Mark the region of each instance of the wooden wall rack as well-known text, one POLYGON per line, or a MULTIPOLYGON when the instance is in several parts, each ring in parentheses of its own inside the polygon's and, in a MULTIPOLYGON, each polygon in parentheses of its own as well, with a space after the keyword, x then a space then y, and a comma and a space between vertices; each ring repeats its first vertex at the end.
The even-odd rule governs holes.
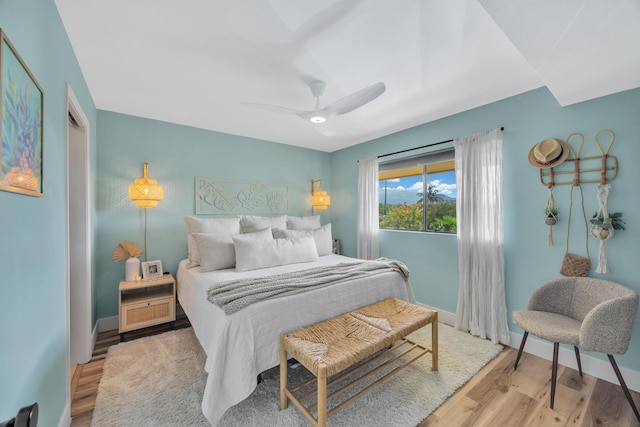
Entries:
POLYGON ((575 186, 585 183, 598 183, 603 185, 612 180, 617 176, 618 166, 618 161, 616 157, 608 153, 614 141, 614 132, 608 129, 602 129, 595 134, 594 141, 601 155, 597 156, 580 157, 581 152, 584 144, 584 135, 578 132, 570 134, 565 141, 570 145, 571 154, 564 163, 553 168, 539 169, 540 181, 544 186, 550 188, 556 185, 560 185, 571 184, 575 186), (609 134, 610 138, 606 150, 603 150, 599 137, 603 134, 609 134), (579 137, 581 140, 578 150, 574 152, 570 141, 572 137, 579 137), (573 169, 568 165, 573 164, 573 169), (597 168, 598 160, 600 164, 597 168))

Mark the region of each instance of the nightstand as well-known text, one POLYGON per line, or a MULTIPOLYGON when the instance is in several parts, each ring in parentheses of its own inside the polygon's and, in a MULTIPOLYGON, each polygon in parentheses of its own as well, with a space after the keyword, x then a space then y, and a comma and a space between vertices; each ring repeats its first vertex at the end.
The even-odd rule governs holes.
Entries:
POLYGON ((170 274, 165 274, 161 277, 153 280, 145 280, 130 282, 122 280, 119 285, 119 331, 121 335, 126 332, 146 327, 176 321, 176 283, 174 277, 170 274))

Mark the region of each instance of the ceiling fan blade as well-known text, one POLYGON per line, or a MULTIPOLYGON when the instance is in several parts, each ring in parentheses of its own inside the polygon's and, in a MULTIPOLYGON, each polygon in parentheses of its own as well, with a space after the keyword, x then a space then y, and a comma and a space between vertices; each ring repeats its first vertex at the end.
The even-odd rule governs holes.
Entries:
POLYGON ((323 109, 323 110, 335 115, 344 114, 354 110, 362 106, 380 96, 386 89, 384 82, 378 82, 332 103, 323 109))
POLYGON ((246 105, 251 107, 269 111, 287 114, 298 115, 303 114, 308 112, 305 111, 301 111, 285 107, 276 106, 276 105, 265 104, 245 102, 242 102, 243 105, 246 105))
POLYGON ((325 122, 317 124, 315 124, 315 127, 318 132, 323 135, 329 137, 335 136, 337 133, 335 126, 329 121, 325 121, 325 122))

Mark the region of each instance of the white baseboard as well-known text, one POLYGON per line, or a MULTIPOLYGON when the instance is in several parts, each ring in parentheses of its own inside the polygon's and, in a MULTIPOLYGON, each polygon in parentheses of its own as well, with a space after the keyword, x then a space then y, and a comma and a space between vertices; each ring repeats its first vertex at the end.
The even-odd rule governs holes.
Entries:
MULTIPOLYGON (((583 372, 614 384, 619 384, 618 380, 612 367, 608 359, 604 360, 586 354, 580 353, 583 372)), ((550 361, 553 359, 553 344, 549 342, 541 340, 530 334, 525 345, 524 352, 531 354, 550 361)), ((619 365, 620 371, 629 390, 640 391, 640 372, 619 365)), ((567 348, 561 345, 559 349, 558 363, 576 370, 578 369, 575 354, 573 348, 567 348)), ((514 332, 510 332, 510 347, 517 349, 519 348, 523 335, 514 332)))
POLYGON ((119 316, 111 316, 113 317, 103 318, 98 320, 97 324, 97 328, 98 332, 103 332, 108 331, 115 330, 119 329, 119 316))
POLYGON ((418 302, 416 304, 428 309, 433 310, 438 312, 438 321, 445 324, 450 326, 454 326, 455 322, 455 313, 449 312, 418 302))
POLYGON ((62 413, 58 423, 58 427, 66 427, 70 426, 71 422, 70 408, 70 404, 69 399, 65 405, 65 407, 63 413, 62 413))
MULTIPOLYGON (((581 361, 583 372, 614 384, 619 384, 618 380, 612 367, 608 359, 603 360, 581 352, 581 361)), ((525 345, 524 352, 552 361, 553 355, 553 344, 549 342, 541 340, 530 334, 525 345)), ((640 393, 640 372, 619 365, 620 371, 629 389, 640 393)), ((576 370, 578 369, 574 349, 560 346, 559 352, 558 363, 576 370)), ((455 325, 455 313, 444 311, 418 302, 418 305, 437 311, 439 321, 451 326, 455 325)), ((509 346, 518 349, 520 345, 523 335, 514 332, 510 332, 510 342, 509 346)))
POLYGON ((95 347, 99 331, 98 328, 98 323, 97 321, 92 331, 91 338, 91 350, 93 353, 93 350, 95 347))
MULTIPOLYGON (((581 360, 583 372, 614 384, 619 384, 618 380, 609 361, 600 359, 586 354, 581 354, 581 360)), ((536 339, 535 336, 529 335, 524 352, 552 361, 553 347, 552 343, 536 339)), ((619 366, 622 375, 629 389, 640 393, 640 372, 621 366, 619 366)), ((558 360, 560 364, 571 368, 577 370, 577 365, 574 350, 561 346, 559 350, 559 356, 558 360)), ((434 310, 438 312, 438 318, 439 322, 452 326, 455 324, 455 313, 444 311, 418 302, 417 304, 426 308, 434 310)), ((99 319, 97 325, 98 332, 100 332, 118 329, 118 316, 114 316, 107 318, 99 319)), ((523 335, 514 332, 510 332, 510 342, 509 346, 518 349, 523 335)))

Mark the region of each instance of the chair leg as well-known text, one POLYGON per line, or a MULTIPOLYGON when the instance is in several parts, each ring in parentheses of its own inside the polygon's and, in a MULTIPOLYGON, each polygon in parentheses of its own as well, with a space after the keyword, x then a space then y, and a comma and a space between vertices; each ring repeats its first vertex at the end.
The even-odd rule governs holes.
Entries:
POLYGON ((520 359, 528 336, 528 332, 525 331, 519 349, 515 363, 514 368, 514 370, 516 370, 520 359))
POLYGON ((575 353, 580 376, 583 377, 583 374, 581 364, 581 360, 579 351, 578 347, 574 346, 575 353))
POLYGON ((556 387, 558 361, 559 343, 554 343, 553 359, 552 372, 551 385, 550 408, 553 409, 554 407, 554 403, 556 387))
POLYGON ((640 421, 640 414, 634 402, 627 386, 624 380, 616 362, 612 355, 607 355, 611 363, 615 373, 622 388, 629 402, 638 421, 640 421))

